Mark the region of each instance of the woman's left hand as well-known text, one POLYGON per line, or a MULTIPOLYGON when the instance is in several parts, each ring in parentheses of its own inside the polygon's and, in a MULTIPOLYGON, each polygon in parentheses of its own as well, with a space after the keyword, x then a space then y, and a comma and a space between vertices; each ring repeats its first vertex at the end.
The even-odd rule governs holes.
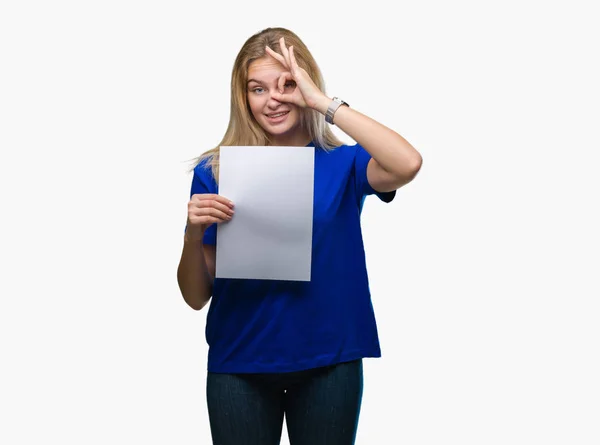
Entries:
POLYGON ((303 108, 308 107, 315 109, 325 96, 314 83, 304 68, 299 67, 294 56, 293 45, 287 48, 283 37, 280 38, 280 44, 282 55, 277 53, 267 46, 266 50, 268 54, 280 62, 288 71, 282 73, 278 81, 278 92, 273 93, 273 97, 279 101, 292 103, 303 108), (284 93, 284 89, 285 85, 289 80, 293 80, 297 87, 290 93, 284 93))

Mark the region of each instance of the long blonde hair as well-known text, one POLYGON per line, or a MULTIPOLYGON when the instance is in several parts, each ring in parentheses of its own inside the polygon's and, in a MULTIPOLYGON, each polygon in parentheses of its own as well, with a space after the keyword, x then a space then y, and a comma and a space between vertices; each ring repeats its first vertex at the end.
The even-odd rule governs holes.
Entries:
MULTIPOLYGON (((325 84, 320 70, 311 53, 299 37, 291 31, 284 28, 277 27, 264 29, 251 37, 244 43, 235 60, 232 72, 231 85, 231 93, 230 118, 228 127, 220 143, 215 147, 205 152, 193 160, 193 165, 190 171, 206 158, 206 164, 211 166, 213 176, 218 183, 220 146, 265 146, 272 145, 270 137, 258 123, 252 114, 247 99, 247 82, 249 65, 255 60, 268 55, 265 49, 266 45, 280 54, 279 40, 283 36, 287 47, 293 45, 295 58, 300 67, 304 68, 315 84, 325 94, 325 84)), ((313 142, 327 151, 340 146, 344 143, 335 136, 325 121, 323 116, 316 110, 307 107, 300 109, 300 122, 301 128, 305 129, 313 142)))

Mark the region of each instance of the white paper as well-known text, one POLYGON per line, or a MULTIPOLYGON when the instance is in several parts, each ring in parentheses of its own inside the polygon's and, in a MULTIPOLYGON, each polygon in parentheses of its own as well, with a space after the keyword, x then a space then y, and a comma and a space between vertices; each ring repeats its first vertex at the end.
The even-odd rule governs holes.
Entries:
POLYGON ((312 241, 314 177, 314 147, 280 146, 221 146, 220 151, 219 194, 235 203, 235 214, 230 221, 217 224, 216 278, 235 278, 310 281, 312 241))

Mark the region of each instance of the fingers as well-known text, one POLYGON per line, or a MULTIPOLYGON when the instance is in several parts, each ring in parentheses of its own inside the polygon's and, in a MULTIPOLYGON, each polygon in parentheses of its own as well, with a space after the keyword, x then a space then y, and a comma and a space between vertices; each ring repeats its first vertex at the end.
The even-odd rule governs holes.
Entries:
POLYGON ((287 67, 291 67, 291 63, 288 50, 287 49, 285 43, 284 37, 281 37, 279 41, 280 45, 281 51, 285 59, 287 66, 287 67))
POLYGON ((285 85, 287 80, 294 80, 293 76, 288 72, 286 72, 281 74, 278 80, 278 91, 283 94, 285 85))
POLYGON ((234 206, 232 202, 226 198, 217 194, 194 194, 188 204, 188 220, 191 225, 202 225, 207 226, 214 223, 219 223, 231 220, 235 212, 233 208, 234 206))
POLYGON ((270 47, 266 46, 265 48, 268 53, 277 60, 285 66, 286 66, 286 62, 285 58, 281 55, 272 50, 270 47))
POLYGON ((188 214, 188 223, 192 226, 202 226, 207 227, 214 223, 221 223, 229 221, 233 218, 225 214, 212 209, 210 210, 206 209, 193 212, 188 214), (213 214, 205 213, 207 212, 212 212, 213 214))
MULTIPOLYGON (((293 67, 291 60, 290 53, 286 47, 284 37, 281 37, 279 41, 280 46, 282 54, 279 54, 274 51, 268 46, 265 47, 265 49, 270 55, 276 59, 281 63, 287 68, 292 69, 293 67)), ((291 46, 290 49, 294 47, 291 46)))
POLYGON ((204 200, 217 201, 217 202, 225 205, 231 208, 235 207, 234 206, 233 202, 223 196, 216 194, 196 194, 192 195, 191 200, 197 201, 204 200))
POLYGON ((202 209, 193 209, 188 212, 188 224, 194 227, 203 227, 205 228, 214 223, 221 223, 230 221, 233 217, 226 214, 215 209, 207 208, 202 209))
POLYGON ((290 46, 289 51, 289 53, 291 64, 290 66, 293 71, 294 68, 297 64, 294 54, 293 50, 293 46, 290 46))
POLYGON ((223 198, 213 194, 213 197, 209 197, 209 195, 205 195, 197 197, 194 194, 188 205, 188 210, 193 212, 216 216, 232 216, 234 213, 233 207, 227 203, 231 202, 227 200, 223 203, 223 198))

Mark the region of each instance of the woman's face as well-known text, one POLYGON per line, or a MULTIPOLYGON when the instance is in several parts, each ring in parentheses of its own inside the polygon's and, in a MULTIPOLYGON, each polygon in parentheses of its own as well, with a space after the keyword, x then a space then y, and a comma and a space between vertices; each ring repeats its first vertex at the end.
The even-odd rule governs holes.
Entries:
MULTIPOLYGON (((279 101, 271 97, 273 93, 278 91, 278 81, 282 73, 286 72, 285 67, 278 61, 269 56, 251 62, 248 71, 247 96, 251 111, 256 120, 263 129, 272 136, 274 145, 305 145, 306 134, 302 130, 300 124, 300 111, 299 107, 291 103, 279 101), (286 113, 285 115, 273 118, 268 117, 280 113, 286 113)), ((284 93, 291 93, 297 85, 292 81, 287 79, 284 89, 284 93)))

